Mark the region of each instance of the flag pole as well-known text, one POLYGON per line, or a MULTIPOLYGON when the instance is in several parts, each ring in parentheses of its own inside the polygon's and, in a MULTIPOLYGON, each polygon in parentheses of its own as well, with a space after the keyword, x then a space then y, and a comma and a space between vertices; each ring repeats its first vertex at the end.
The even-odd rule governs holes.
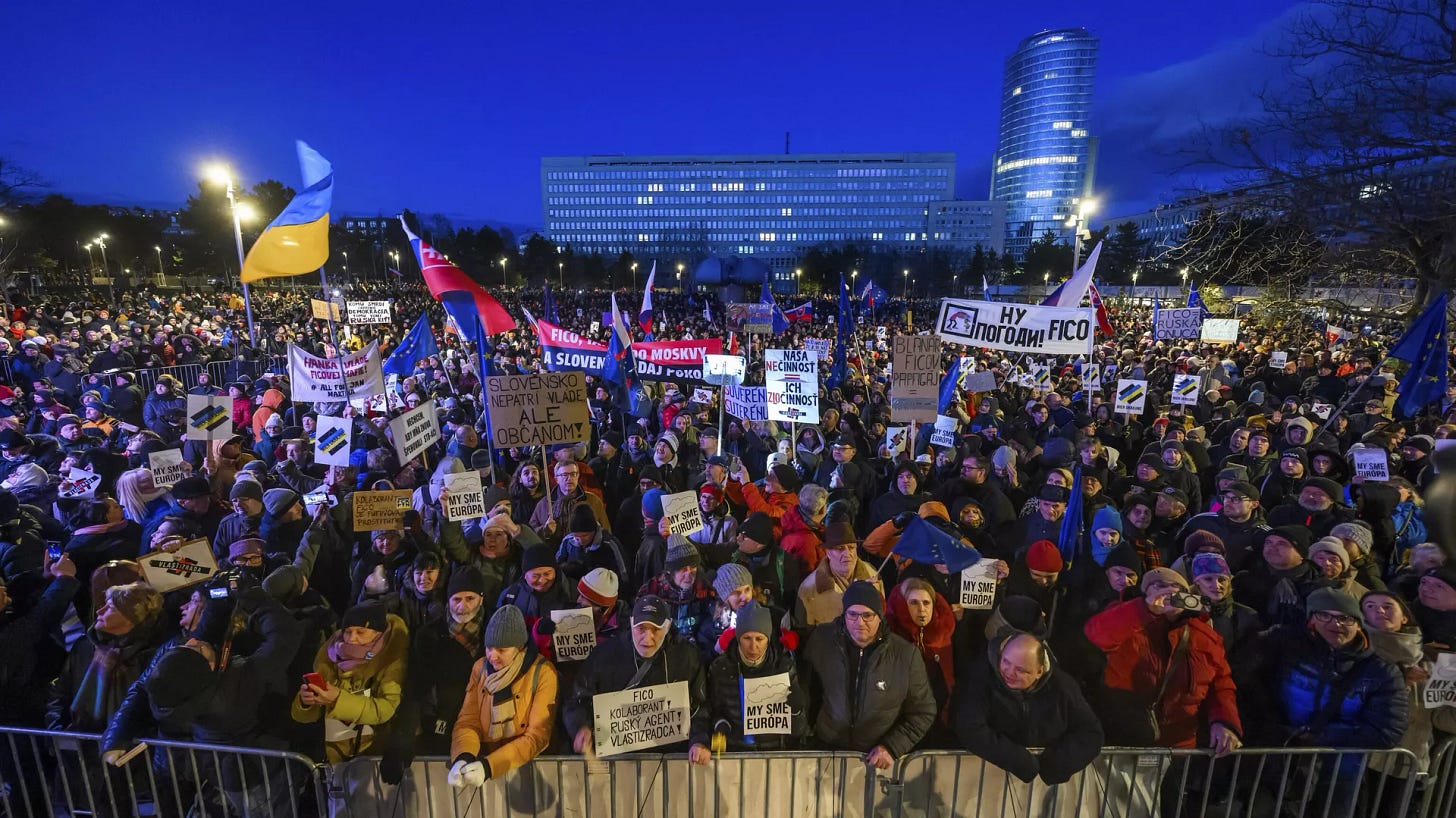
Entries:
MULTIPOLYGON (((343 402, 348 405, 351 391, 348 383, 346 367, 344 363, 342 349, 339 343, 334 317, 335 304, 329 297, 329 292, 325 267, 321 264, 319 271, 323 299, 326 305, 326 312, 331 340, 335 348, 335 357, 337 361, 341 379, 341 387, 343 391, 343 402)), ((388 410, 388 399, 386 395, 386 413, 388 410)))

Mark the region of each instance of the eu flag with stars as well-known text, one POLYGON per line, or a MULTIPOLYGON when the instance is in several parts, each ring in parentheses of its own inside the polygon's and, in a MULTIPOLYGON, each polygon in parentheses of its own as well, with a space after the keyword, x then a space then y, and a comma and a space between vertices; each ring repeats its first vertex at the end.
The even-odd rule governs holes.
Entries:
POLYGON ((412 328, 382 365, 382 372, 398 375, 403 378, 413 374, 417 362, 439 354, 439 350, 430 327, 427 314, 422 312, 412 328))
POLYGON ((956 573, 980 561, 982 554, 959 538, 929 523, 917 516, 906 525, 891 553, 927 565, 945 565, 950 572, 956 573))
POLYGON ((1399 397, 1395 406, 1397 413, 1404 417, 1412 417, 1423 407, 1441 398, 1447 389, 1449 357, 1447 339, 1447 322, 1448 294, 1444 292, 1420 314, 1407 332, 1390 350, 1389 357, 1410 362, 1410 366, 1399 383, 1399 397))

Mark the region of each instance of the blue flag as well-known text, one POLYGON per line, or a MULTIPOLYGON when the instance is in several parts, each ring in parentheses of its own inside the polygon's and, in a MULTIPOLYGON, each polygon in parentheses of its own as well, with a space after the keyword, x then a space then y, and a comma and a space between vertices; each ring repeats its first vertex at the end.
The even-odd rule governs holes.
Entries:
POLYGON ((612 313, 613 318, 603 373, 603 380, 608 384, 614 405, 625 412, 633 412, 634 405, 631 375, 635 373, 635 365, 631 351, 631 340, 628 328, 617 305, 614 292, 611 297, 612 313))
POLYGON ((560 325, 560 321, 556 304, 549 285, 543 285, 543 315, 547 321, 553 324, 560 325))
POLYGON ((778 335, 786 331, 790 324, 787 317, 778 306, 772 294, 767 278, 761 288, 760 303, 771 305, 772 333, 778 335))
POLYGON ((1405 417, 1412 417, 1428 404, 1440 399, 1445 393, 1448 383, 1448 367, 1447 320, 1448 294, 1444 292, 1416 318, 1410 328, 1390 350, 1389 356, 1412 364, 1399 383, 1399 396, 1395 408, 1398 414, 1405 417))
POLYGON ((412 328, 382 365, 382 372, 398 375, 403 378, 412 375, 418 361, 439 354, 439 350, 430 327, 427 314, 422 312, 412 328))
POLYGON ((946 374, 941 381, 939 395, 939 414, 946 414, 960 387, 962 379, 961 356, 956 356, 946 374))
POLYGON ((829 389, 837 388, 846 378, 848 372, 847 349, 853 331, 851 306, 849 302, 849 290, 841 272, 839 286, 837 336, 833 363, 826 384, 829 389))
POLYGON ((1190 288, 1186 304, 1186 308, 1191 308, 1196 307, 1200 309, 1200 317, 1203 318, 1211 317, 1212 313, 1207 308, 1196 287, 1190 288))
POLYGON ((1073 484, 1069 489, 1070 493, 1058 539, 1058 547, 1064 561, 1070 566, 1076 553, 1077 545, 1083 526, 1084 507, 1082 470, 1079 465, 1075 470, 1073 484))
POLYGON ((925 565, 945 565, 950 572, 956 573, 980 561, 981 554, 962 540, 917 516, 906 525, 894 547, 892 553, 925 565))

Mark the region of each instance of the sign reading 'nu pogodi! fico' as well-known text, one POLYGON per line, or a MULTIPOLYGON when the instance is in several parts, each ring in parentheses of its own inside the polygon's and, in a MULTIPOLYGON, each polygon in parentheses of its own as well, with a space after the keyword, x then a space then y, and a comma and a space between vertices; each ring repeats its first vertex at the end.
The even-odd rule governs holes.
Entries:
POLYGON ((943 299, 935 330, 944 341, 1007 351, 1055 355, 1090 355, 1096 326, 1095 311, 1090 308, 1070 308, 1023 305, 954 299, 943 299))

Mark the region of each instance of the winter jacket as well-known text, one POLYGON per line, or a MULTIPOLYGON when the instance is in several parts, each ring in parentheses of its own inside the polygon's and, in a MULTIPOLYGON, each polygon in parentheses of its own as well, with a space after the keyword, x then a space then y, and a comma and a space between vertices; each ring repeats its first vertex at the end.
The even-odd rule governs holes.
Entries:
POLYGON ((46 684, 64 659, 63 648, 50 636, 59 626, 71 600, 81 588, 79 581, 72 577, 61 576, 51 581, 30 608, 22 613, 15 610, 13 605, 0 614, 0 656, 6 657, 0 664, 0 724, 40 726, 46 703, 46 684))
MULTIPOLYGON (((1217 722, 1241 735, 1243 731, 1235 695, 1235 688, 1220 638, 1204 614, 1171 623, 1151 612, 1143 598, 1117 603, 1088 620, 1083 632, 1107 656, 1103 682, 1107 688, 1129 692, 1151 703, 1180 638, 1181 627, 1189 627, 1189 639, 1186 657, 1177 665, 1157 709, 1161 730, 1159 746, 1193 748, 1204 725, 1217 722)), ((1104 719, 1114 714, 1099 713, 1104 719)))
POLYGON ((793 616, 793 623, 796 628, 819 625, 833 621, 843 613, 842 597, 849 584, 857 580, 869 580, 883 593, 883 587, 874 569, 863 560, 857 560, 848 577, 841 578, 833 574, 828 560, 823 560, 816 569, 805 578, 799 586, 793 616))
MULTIPOLYGON (((650 659, 643 659, 637 652, 628 629, 611 639, 600 643, 582 665, 571 692, 562 699, 562 717, 568 736, 574 736, 583 728, 594 728, 592 697, 598 694, 676 682, 687 682, 691 707, 689 735, 706 729, 702 723, 707 717, 704 675, 698 650, 691 641, 671 632, 665 634, 664 641, 650 659)), ((660 752, 682 751, 686 746, 677 745, 660 752)))
POLYGON ((950 712, 948 707, 955 683, 952 637, 957 623, 950 603, 938 593, 932 595, 933 611, 930 623, 923 628, 912 621, 906 601, 897 585, 890 593, 886 606, 887 620, 892 631, 912 644, 920 654, 925 666, 927 677, 936 701, 939 717, 943 722, 950 712))
MULTIPOLYGON (((1408 699, 1409 724, 1398 746, 1415 754, 1417 771, 1423 773, 1428 770, 1435 731, 1456 732, 1456 709, 1448 707, 1426 709, 1423 702, 1425 684, 1403 680, 1408 699)), ((1399 631, 1392 632, 1371 630, 1367 632, 1372 649, 1378 657, 1401 671, 1422 665, 1425 661, 1422 646, 1422 634, 1416 626, 1409 625, 1399 631)), ((1371 759, 1371 767, 1376 770, 1387 771, 1402 778, 1407 777, 1408 765, 1396 758, 1382 756, 1371 759)))
POLYGON ((769 545, 757 553, 749 554, 736 550, 729 561, 748 568, 753 578, 759 601, 763 604, 788 610, 793 608, 805 570, 800 562, 775 545, 769 545))
POLYGON ((695 636, 703 624, 709 619, 716 596, 714 590, 705 580, 700 570, 692 588, 684 590, 677 585, 671 573, 665 572, 655 577, 639 592, 638 596, 654 595, 662 599, 669 607, 671 621, 676 632, 688 638, 695 636))
POLYGON ((558 675, 552 663, 529 648, 520 671, 510 686, 493 695, 486 687, 486 678, 492 671, 483 657, 472 668, 450 741, 450 756, 454 758, 465 752, 477 756, 488 768, 491 778, 497 778, 529 762, 546 749, 555 727, 558 692, 558 675), (492 706, 497 699, 503 704, 509 700, 510 720, 491 724, 492 706))
POLYGON ((124 636, 115 636, 98 631, 93 627, 72 648, 59 675, 51 684, 47 708, 46 729, 90 733, 101 733, 121 704, 128 690, 146 668, 163 640, 158 627, 154 624, 133 630, 124 636))
POLYGON ((806 676, 815 744, 830 749, 864 752, 881 745, 896 759, 913 750, 930 729, 936 719, 937 705, 925 672, 925 664, 915 647, 882 624, 874 641, 863 649, 852 643, 841 617, 813 628, 801 653, 801 672, 806 676))
POLYGON ((968 677, 961 680, 954 695, 954 730, 961 746, 1028 783, 1039 775, 1048 786, 1066 782, 1099 755, 1103 742, 1103 728, 1073 678, 1054 665, 1027 690, 1012 690, 1004 683, 999 672, 1000 654, 1010 636, 992 640, 984 660, 973 663, 968 677), (1027 748, 1046 748, 1038 757, 1027 748))
POLYGON ((781 549, 796 558, 810 571, 814 570, 823 558, 823 523, 811 524, 805 520, 800 507, 796 505, 784 513, 780 521, 782 533, 779 542, 781 549))
POLYGON ((293 698, 291 713, 294 720, 303 723, 323 722, 327 759, 331 762, 343 761, 366 752, 394 717, 400 705, 407 669, 409 635, 403 621, 390 613, 379 651, 370 659, 346 672, 341 672, 328 653, 329 647, 340 634, 328 639, 319 648, 314 661, 314 671, 321 674, 329 686, 340 688, 340 696, 332 706, 305 706, 297 696, 293 698))
POLYGON ((796 746, 807 730, 807 693, 802 682, 792 653, 776 640, 770 639, 763 661, 756 667, 749 667, 741 658, 736 640, 709 665, 707 673, 708 717, 700 724, 708 729, 692 734, 692 743, 710 746, 710 733, 724 733, 729 751, 769 751, 786 749, 796 746), (788 674, 788 701, 790 734, 744 736, 743 680, 779 675, 788 674))
POLYGON ((788 512, 798 506, 798 493, 788 492, 765 493, 764 489, 753 483, 743 484, 743 494, 749 513, 760 512, 768 514, 774 521, 776 539, 783 536, 783 519, 788 512))
POLYGON ((1307 619, 1304 604, 1310 593, 1322 587, 1333 587, 1333 582, 1326 579, 1314 563, 1305 561, 1290 569, 1274 569, 1261 558, 1254 561, 1251 568, 1237 574, 1233 580, 1234 600, 1255 610, 1265 627, 1282 624, 1303 624, 1307 619))
MULTIPOLYGON (((467 683, 484 647, 476 644, 474 655, 450 633, 450 621, 448 613, 442 618, 435 618, 412 631, 410 658, 403 700, 390 735, 391 746, 402 753, 401 760, 406 763, 413 759, 415 749, 426 755, 443 755, 450 745, 453 725, 467 695, 467 683)), ((477 612, 481 619, 479 626, 483 630, 488 613, 485 605, 477 612)))
POLYGON ((143 418, 145 427, 160 436, 164 442, 173 443, 180 440, 184 425, 182 420, 186 415, 186 396, 172 392, 162 396, 153 392, 148 395, 143 408, 143 418))

